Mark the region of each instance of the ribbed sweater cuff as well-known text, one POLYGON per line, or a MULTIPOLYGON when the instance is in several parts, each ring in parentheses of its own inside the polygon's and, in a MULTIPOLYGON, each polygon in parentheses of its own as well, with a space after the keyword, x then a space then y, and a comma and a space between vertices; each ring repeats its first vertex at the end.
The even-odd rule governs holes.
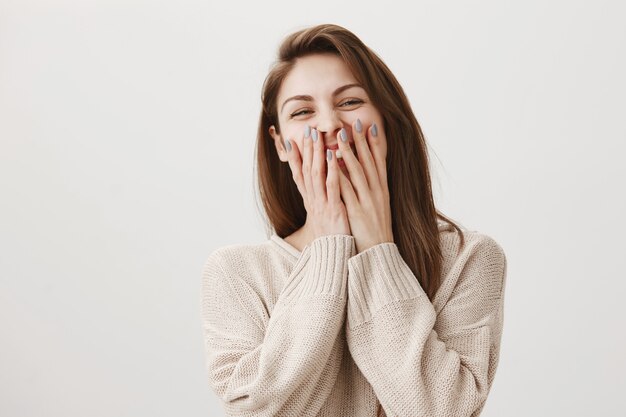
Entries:
POLYGON ((386 242, 371 247, 364 251, 348 259, 348 285, 349 289, 348 302, 348 326, 352 328, 366 321, 370 320, 373 314, 385 305, 395 301, 409 299, 427 295, 424 291, 413 273, 402 257, 396 244, 392 242, 386 242))
POLYGON ((356 253, 354 237, 350 235, 334 234, 319 237, 308 244, 304 249, 291 275, 292 279, 288 282, 283 290, 285 296, 289 299, 295 299, 317 294, 332 294, 345 299, 347 295, 347 260, 356 253))

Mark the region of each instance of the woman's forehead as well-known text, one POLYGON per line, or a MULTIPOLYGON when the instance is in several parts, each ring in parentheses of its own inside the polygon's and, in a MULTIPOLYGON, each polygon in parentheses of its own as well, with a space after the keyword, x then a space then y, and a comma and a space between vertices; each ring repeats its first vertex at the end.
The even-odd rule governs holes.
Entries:
POLYGON ((297 59, 296 63, 284 80, 281 87, 281 96, 304 94, 304 95, 331 94, 339 87, 346 84, 356 83, 356 80, 348 67, 340 57, 333 54, 316 54, 303 57, 297 59))

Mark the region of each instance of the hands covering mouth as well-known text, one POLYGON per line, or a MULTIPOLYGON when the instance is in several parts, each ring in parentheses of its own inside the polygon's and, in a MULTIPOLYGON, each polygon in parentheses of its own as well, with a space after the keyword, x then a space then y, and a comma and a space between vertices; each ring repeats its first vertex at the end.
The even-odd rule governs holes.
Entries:
MULTIPOLYGON (((335 151, 335 153, 338 159, 343 157, 342 156, 341 152, 339 149, 339 145, 336 143, 332 145, 325 145, 324 153, 328 150, 335 151)), ((351 148, 356 155, 358 155, 357 152, 354 142, 349 142, 349 144, 351 148)))

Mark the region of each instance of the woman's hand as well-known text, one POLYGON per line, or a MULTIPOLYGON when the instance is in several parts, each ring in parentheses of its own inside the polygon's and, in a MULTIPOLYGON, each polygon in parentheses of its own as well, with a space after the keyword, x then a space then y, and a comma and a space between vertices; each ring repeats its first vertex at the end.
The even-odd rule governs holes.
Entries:
POLYGON ((347 132, 343 128, 338 134, 339 149, 343 158, 350 177, 349 179, 342 171, 340 175, 340 193, 347 210, 350 228, 355 240, 357 254, 377 244, 387 242, 394 242, 393 236, 390 203, 386 171, 386 161, 387 147, 386 138, 382 128, 380 132, 374 123, 365 133, 361 123, 358 118, 352 126, 352 131, 358 157, 353 152, 349 145, 347 132))
POLYGON ((345 204, 341 201, 339 179, 340 171, 336 159, 330 150, 324 156, 324 139, 322 133, 308 126, 303 133, 303 149, 301 157, 297 146, 288 138, 286 145, 289 163, 295 183, 302 196, 307 214, 307 223, 309 223, 315 238, 322 236, 334 234, 351 234, 345 204), (328 161, 328 171, 326 167, 328 161))

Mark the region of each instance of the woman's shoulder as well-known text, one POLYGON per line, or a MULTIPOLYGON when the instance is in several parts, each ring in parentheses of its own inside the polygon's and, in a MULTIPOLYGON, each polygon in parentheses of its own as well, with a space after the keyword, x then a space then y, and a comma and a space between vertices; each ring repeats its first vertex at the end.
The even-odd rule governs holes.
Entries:
POLYGON ((495 255, 498 254, 505 257, 503 246, 490 234, 474 229, 470 229, 460 226, 460 232, 449 223, 438 219, 438 224, 443 254, 449 258, 455 258, 463 252, 467 252, 471 253, 481 249, 489 251, 495 255), (464 243, 461 248, 461 234, 462 234, 464 243))
POLYGON ((202 268, 203 276, 205 281, 222 280, 236 281, 257 289, 271 287, 275 285, 280 285, 280 280, 287 270, 288 266, 283 257, 273 249, 270 240, 257 243, 243 243, 223 245, 211 251, 207 256, 202 268))
POLYGON ((441 246, 443 257, 442 273, 443 279, 438 296, 440 303, 447 299, 458 286, 475 286, 501 297, 505 285, 507 264, 506 254, 501 244, 491 235, 485 232, 461 227, 461 233, 450 225, 440 227, 441 246), (460 234, 463 235, 464 241, 462 247, 460 234))

